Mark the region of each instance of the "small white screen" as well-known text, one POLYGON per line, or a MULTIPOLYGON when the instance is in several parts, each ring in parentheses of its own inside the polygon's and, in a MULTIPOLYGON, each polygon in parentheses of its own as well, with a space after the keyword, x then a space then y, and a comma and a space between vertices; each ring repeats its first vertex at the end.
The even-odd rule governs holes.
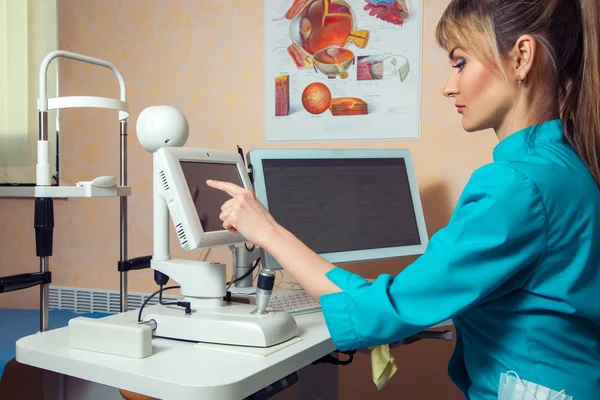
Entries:
POLYGON ((236 164, 229 164, 189 161, 180 161, 181 166, 189 189, 204 231, 209 232, 224 230, 222 222, 219 218, 221 211, 221 206, 232 197, 225 192, 209 187, 205 182, 210 179, 233 183, 243 187, 243 184, 236 164))

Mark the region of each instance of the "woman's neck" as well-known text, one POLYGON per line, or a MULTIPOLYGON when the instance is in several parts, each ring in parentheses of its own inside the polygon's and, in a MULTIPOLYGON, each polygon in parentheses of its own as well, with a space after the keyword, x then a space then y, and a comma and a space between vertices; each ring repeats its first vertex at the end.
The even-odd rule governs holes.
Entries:
POLYGON ((531 126, 544 122, 560 118, 560 114, 558 101, 558 97, 551 88, 547 88, 541 91, 534 91, 530 88, 526 87, 522 87, 519 92, 512 108, 494 129, 500 141, 514 133, 531 126))

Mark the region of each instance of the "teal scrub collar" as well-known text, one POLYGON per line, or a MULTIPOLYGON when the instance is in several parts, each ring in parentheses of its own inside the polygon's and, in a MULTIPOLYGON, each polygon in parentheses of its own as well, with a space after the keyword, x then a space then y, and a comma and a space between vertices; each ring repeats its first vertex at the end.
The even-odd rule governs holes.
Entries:
POLYGON ((494 161, 504 161, 515 160, 528 153, 532 153, 535 149, 535 147, 549 143, 556 142, 567 142, 563 132, 562 119, 555 119, 517 131, 507 137, 498 143, 493 151, 493 157, 494 161))

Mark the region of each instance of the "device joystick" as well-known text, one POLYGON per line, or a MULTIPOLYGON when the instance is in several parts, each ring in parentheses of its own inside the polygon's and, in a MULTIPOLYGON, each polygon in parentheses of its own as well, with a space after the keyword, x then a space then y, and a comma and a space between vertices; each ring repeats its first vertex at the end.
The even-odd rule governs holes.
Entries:
POLYGON ((264 269, 259 272, 256 294, 256 314, 265 314, 268 312, 266 310, 271 296, 274 285, 275 278, 275 274, 272 270, 264 269))

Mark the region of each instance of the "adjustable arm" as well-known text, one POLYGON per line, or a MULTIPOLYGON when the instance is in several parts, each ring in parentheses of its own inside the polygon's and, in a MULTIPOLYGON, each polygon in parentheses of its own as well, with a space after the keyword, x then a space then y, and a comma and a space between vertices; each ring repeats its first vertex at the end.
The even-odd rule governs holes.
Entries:
POLYGON ((2 293, 24 289, 44 284, 49 284, 51 281, 51 272, 47 272, 43 273, 39 272, 33 273, 27 273, 8 276, 4 277, 0 277, 0 293, 2 293))
POLYGON ((118 262, 118 271, 122 272, 126 272, 132 270, 138 270, 148 268, 150 269, 152 256, 141 256, 137 257, 127 260, 118 262))

